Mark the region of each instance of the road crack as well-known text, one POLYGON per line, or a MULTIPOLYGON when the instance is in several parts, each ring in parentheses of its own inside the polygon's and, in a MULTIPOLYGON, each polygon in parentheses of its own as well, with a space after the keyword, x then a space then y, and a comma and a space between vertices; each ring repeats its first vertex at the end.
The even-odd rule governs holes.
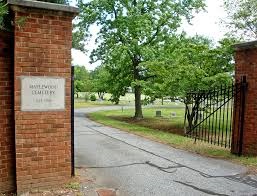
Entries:
POLYGON ((137 165, 149 165, 147 166, 153 167, 163 172, 168 173, 172 173, 176 172, 177 168, 181 168, 183 166, 176 165, 178 166, 174 166, 162 167, 152 163, 149 161, 144 162, 132 163, 119 165, 111 166, 90 166, 85 168, 90 169, 101 169, 118 168, 127 167, 137 165), (176 169, 172 171, 165 171, 170 169, 176 169))
POLYGON ((185 186, 193 188, 195 190, 202 192, 206 194, 218 196, 230 196, 225 194, 220 194, 207 189, 205 189, 199 188, 195 186, 184 182, 179 181, 175 181, 174 179, 174 182, 181 184, 185 186))
MULTIPOLYGON (((162 156, 150 151, 144 149, 135 145, 129 143, 125 141, 111 136, 107 134, 101 132, 92 127, 87 127, 100 134, 110 138, 118 141, 125 144, 142 151, 157 157, 172 163, 177 165, 175 169, 180 168, 186 168, 197 173, 203 177, 206 178, 224 178, 228 180, 241 183, 252 187, 257 188, 257 181, 250 178, 251 177, 247 178, 248 176, 241 178, 242 177, 238 178, 243 174, 228 175, 220 176, 214 176, 210 175, 198 170, 193 168, 179 163, 162 156)), ((174 171, 169 172, 164 170, 167 170, 153 164, 149 162, 145 162, 147 163, 139 163, 142 164, 147 164, 157 168, 158 169, 164 172, 168 173, 172 173, 176 172, 174 171)))

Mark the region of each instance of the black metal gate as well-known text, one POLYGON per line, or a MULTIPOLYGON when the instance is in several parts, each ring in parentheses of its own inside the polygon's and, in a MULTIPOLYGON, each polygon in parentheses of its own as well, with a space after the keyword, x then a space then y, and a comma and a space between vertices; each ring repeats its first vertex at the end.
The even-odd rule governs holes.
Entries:
POLYGON ((234 115, 242 122, 238 123, 240 126, 237 130, 241 133, 238 133, 240 142, 238 142, 239 150, 242 145, 243 128, 245 99, 247 85, 246 81, 246 77, 242 77, 241 81, 235 84, 228 86, 221 86, 215 89, 206 91, 192 92, 188 93, 186 99, 185 124, 185 134, 189 137, 191 137, 197 140, 205 141, 212 144, 221 146, 226 148, 230 148, 231 146, 232 131, 235 125, 234 115), (239 111, 234 111, 234 106, 239 107, 239 111))

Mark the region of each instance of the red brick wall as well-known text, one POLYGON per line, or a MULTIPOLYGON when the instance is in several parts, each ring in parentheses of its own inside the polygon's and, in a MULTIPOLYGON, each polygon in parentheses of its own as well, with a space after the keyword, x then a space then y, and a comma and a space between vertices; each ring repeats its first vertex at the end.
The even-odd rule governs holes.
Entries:
POLYGON ((12 44, 13 37, 12 33, 0 31, 0 193, 10 192, 15 190, 15 148, 14 135, 15 133, 14 128, 13 105, 13 60, 12 62, 13 56, 13 42, 12 44))
MULTIPOLYGON (((243 142, 243 155, 257 155, 257 46, 250 48, 237 48, 236 55, 235 54, 236 62, 236 69, 235 71, 237 80, 240 80, 241 76, 247 76, 248 87, 246 96, 245 119, 244 123, 243 142)), ((234 128, 235 132, 233 135, 233 142, 237 142, 238 133, 237 128, 234 128)), ((232 152, 236 153, 237 149, 235 143, 232 147, 232 152)), ((238 111, 238 106, 234 109, 238 111)), ((238 121, 236 121, 236 125, 238 125, 238 121)))
POLYGON ((20 27, 16 24, 15 31, 15 108, 16 132, 16 157, 17 179, 17 192, 19 193, 40 188, 50 187, 64 182, 71 177, 71 153, 70 116, 71 112, 70 103, 71 50, 72 30, 72 22, 73 16, 65 14, 62 12, 33 9, 19 8, 15 13, 15 19, 22 17, 26 17, 25 23, 20 27), (66 78, 66 111, 44 112, 21 112, 20 89, 20 76, 54 76, 66 78))

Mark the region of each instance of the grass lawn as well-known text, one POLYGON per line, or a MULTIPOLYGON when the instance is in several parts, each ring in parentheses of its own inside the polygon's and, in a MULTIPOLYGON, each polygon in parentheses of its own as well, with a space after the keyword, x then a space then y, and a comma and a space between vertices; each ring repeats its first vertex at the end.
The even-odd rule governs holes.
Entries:
POLYGON ((194 139, 188 138, 181 135, 181 130, 183 133, 183 129, 184 109, 182 108, 144 108, 144 115, 145 119, 141 120, 134 120, 131 118, 134 114, 134 110, 125 110, 122 112, 121 110, 109 111, 104 111, 92 113, 88 116, 93 120, 108 126, 118 128, 124 131, 148 138, 152 140, 167 144, 173 147, 189 151, 206 156, 230 160, 234 162, 242 164, 247 166, 257 172, 257 157, 239 157, 231 154, 229 150, 224 148, 199 141, 194 144, 194 139), (162 118, 155 118, 155 110, 162 110, 162 118), (177 117, 171 117, 171 112, 176 112, 177 117))
POLYGON ((130 117, 134 114, 134 109, 121 111, 121 110, 113 112, 114 111, 106 111, 105 114, 111 118, 115 120, 121 121, 145 127, 163 131, 176 133, 180 135, 184 135, 183 125, 184 123, 184 107, 170 107, 152 106, 152 108, 145 108, 143 109, 144 113, 144 119, 142 120, 136 120, 130 117), (156 111, 161 111, 161 113, 162 117, 155 117, 156 113, 156 111), (177 117, 171 117, 171 113, 175 113, 177 117))
MULTIPOLYGON (((111 101, 109 101, 111 97, 111 94, 107 93, 104 96, 104 101, 101 101, 101 102, 97 100, 95 101, 85 101, 85 95, 88 94, 94 94, 98 100, 98 96, 97 93, 90 92, 92 93, 86 92, 80 92, 78 98, 75 95, 75 108, 92 107, 90 106, 114 105, 111 101)), ((134 94, 132 93, 126 93, 125 95, 120 97, 120 100, 119 105, 134 105, 134 94)), ((169 106, 174 105, 174 102, 171 102, 171 100, 164 100, 164 105, 169 106)), ((161 101, 162 100, 158 99, 154 102, 154 105, 161 105, 161 101)), ((142 95, 142 99, 143 101, 146 96, 144 95, 142 95)))
POLYGON ((106 101, 101 102, 97 101, 86 101, 88 102, 83 101, 75 100, 74 107, 77 108, 93 107, 100 106, 98 107, 105 106, 114 105, 110 102, 106 101))

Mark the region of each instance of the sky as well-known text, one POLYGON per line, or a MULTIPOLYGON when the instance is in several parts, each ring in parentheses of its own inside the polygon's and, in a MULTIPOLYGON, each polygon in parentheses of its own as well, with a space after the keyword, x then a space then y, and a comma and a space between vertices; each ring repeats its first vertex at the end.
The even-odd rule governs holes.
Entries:
MULTIPOLYGON (((226 33, 226 29, 220 24, 222 17, 223 19, 226 17, 226 13, 222 7, 223 3, 224 0, 206 0, 206 11, 196 14, 194 19, 191 21, 192 25, 186 24, 186 23, 182 25, 182 28, 188 35, 193 36, 197 34, 198 35, 202 35, 210 38, 216 41, 221 40, 225 33, 226 33)), ((98 30, 96 26, 95 26, 90 29, 90 31, 93 36, 92 38, 86 47, 89 52, 90 53, 85 54, 77 50, 73 49, 72 50, 73 65, 77 65, 84 66, 89 70, 94 70, 96 66, 100 65, 98 64, 100 63, 91 65, 89 62, 89 56, 91 51, 96 47, 94 43, 94 39, 96 38, 96 33, 98 30)), ((72 0, 72 5, 75 6, 75 0, 72 0)))

